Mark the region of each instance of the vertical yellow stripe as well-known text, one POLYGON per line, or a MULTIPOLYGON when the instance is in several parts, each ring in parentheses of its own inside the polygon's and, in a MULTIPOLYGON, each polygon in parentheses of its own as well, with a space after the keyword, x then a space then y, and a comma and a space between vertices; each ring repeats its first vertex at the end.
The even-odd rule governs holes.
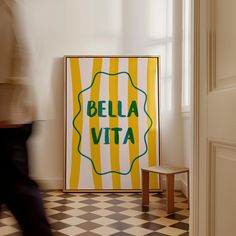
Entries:
MULTIPOLYGON (((94 144, 91 132, 91 128, 95 128, 98 133, 100 129, 99 120, 99 118, 96 114, 94 117, 90 117, 89 121, 90 125, 90 141, 91 157, 94 163, 97 172, 101 173, 100 146, 100 144, 94 144)), ((91 88, 90 100, 96 101, 96 105, 97 104, 99 100, 100 90, 100 84, 101 74, 98 74, 92 87, 91 88)), ((97 72, 101 72, 102 66, 102 58, 95 58, 93 61, 92 79, 93 78, 97 72)), ((93 176, 95 189, 102 189, 102 176, 96 173, 94 169, 93 170, 93 176)))
MULTIPOLYGON (((157 165, 157 151, 156 147, 157 143, 157 115, 156 111, 157 103, 157 98, 156 94, 157 88, 157 58, 148 58, 147 73, 147 111, 152 120, 152 127, 149 131, 148 134, 148 154, 149 166, 153 166, 157 165)), ((155 189, 159 188, 158 187, 157 175, 152 173, 150 175, 150 188, 155 189)), ((148 119, 148 126, 150 125, 150 121, 148 119)))
MULTIPOLYGON (((70 185, 70 189, 78 189, 79 178, 80 170, 80 159, 81 157, 78 151, 79 136, 75 129, 73 129, 72 138, 72 161, 71 166, 70 185)), ((80 72, 79 62, 78 58, 70 58, 70 63, 72 82, 73 103, 73 116, 74 118, 77 114, 79 110, 78 95, 81 90, 82 90, 80 72)), ((76 122, 76 126, 78 130, 82 131, 83 122, 83 118, 82 109, 81 112, 79 116, 77 117, 76 122)), ((80 96, 81 105, 83 103, 82 96, 80 96)))
MULTIPOLYGON (((113 104, 112 111, 113 109, 113 114, 118 114, 118 110, 117 106, 118 102, 118 75, 116 76, 110 76, 109 79, 109 99, 112 103, 113 104)), ((111 132, 110 137, 111 140, 110 149, 111 166, 112 170, 115 170, 120 171, 119 154, 119 144, 115 144, 113 140, 114 140, 114 132, 111 132)), ((118 58, 111 58, 110 61, 110 69, 109 73, 111 74, 118 73, 118 58)), ((113 189, 119 189, 121 188, 121 184, 120 175, 115 173, 112 174, 113 189)), ((119 126, 119 122, 118 117, 111 117, 109 118, 110 128, 118 127, 119 126)))
MULTIPOLYGON (((137 117, 131 115, 128 120, 128 125, 129 127, 133 127, 133 133, 135 138, 135 142, 133 145, 130 141, 129 143, 130 163, 131 165, 135 157, 139 156, 139 138, 138 140, 139 134, 139 126, 137 117)), ((131 173, 132 188, 135 189, 139 189, 140 187, 140 176, 139 163, 139 159, 137 159, 134 163, 131 173)), ((137 74, 138 66, 138 59, 136 58, 129 58, 129 63, 128 67, 129 73, 135 86, 137 87, 138 83, 138 78, 137 74)), ((138 103, 138 90, 136 90, 131 84, 129 80, 128 85, 128 107, 130 107, 132 101, 134 100, 138 103)))

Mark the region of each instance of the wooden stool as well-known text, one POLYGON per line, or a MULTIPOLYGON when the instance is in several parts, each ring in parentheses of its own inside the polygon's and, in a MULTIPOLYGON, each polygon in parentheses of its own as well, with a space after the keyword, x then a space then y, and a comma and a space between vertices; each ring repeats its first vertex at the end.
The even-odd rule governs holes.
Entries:
POLYGON ((174 211, 174 178, 175 174, 186 173, 187 173, 187 177, 188 195, 188 205, 189 203, 189 169, 187 168, 176 167, 170 166, 154 166, 152 167, 142 168, 142 205, 149 205, 149 173, 156 173, 162 175, 166 175, 167 179, 167 213, 173 213, 174 211))

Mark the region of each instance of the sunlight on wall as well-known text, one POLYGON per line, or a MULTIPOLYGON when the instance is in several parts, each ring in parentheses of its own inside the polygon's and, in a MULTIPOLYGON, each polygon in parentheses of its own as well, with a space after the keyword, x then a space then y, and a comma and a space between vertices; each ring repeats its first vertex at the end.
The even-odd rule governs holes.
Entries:
POLYGON ((173 52, 172 54, 173 48, 173 4, 172 0, 165 0, 167 1, 159 0, 152 0, 148 2, 148 19, 147 23, 148 33, 150 43, 148 44, 149 48, 148 52, 160 55, 161 59, 161 76, 162 88, 165 88, 162 92, 162 96, 164 96, 163 103, 162 105, 164 106, 166 110, 171 110, 172 100, 172 93, 173 65, 172 60, 173 52))
POLYGON ((83 0, 73 0, 71 1, 65 1, 65 25, 64 25, 66 34, 65 37, 67 42, 70 42, 70 47, 68 43, 68 45, 71 49, 71 53, 74 54, 75 52, 75 44, 79 45, 77 50, 81 54, 88 54, 86 55, 97 54, 103 55, 106 54, 117 54, 121 50, 122 14, 122 1, 117 0, 113 1, 102 0, 98 1, 90 0, 85 1, 83 0))
POLYGON ((172 30, 173 20, 173 6, 172 1, 174 0, 165 0, 167 1, 159 0, 149 0, 148 2, 147 0, 148 12, 148 22, 147 26, 148 32, 148 36, 154 39, 163 39, 168 37, 172 37, 173 29, 172 30), (154 25, 156 25, 159 27, 154 27, 154 25))
POLYGON ((183 43, 182 41, 183 49, 183 61, 182 76, 183 80, 182 85, 182 111, 185 112, 190 112, 190 83, 192 71, 191 42, 192 42, 191 21, 192 23, 191 16, 191 0, 184 0, 183 3, 183 43))
POLYGON ((181 110, 181 70, 182 66, 181 55, 181 28, 181 14, 182 0, 81 0, 42 0, 38 1, 26 0, 21 0, 22 12, 22 17, 25 18, 26 32, 29 36, 29 41, 32 48, 32 61, 34 65, 34 70, 32 75, 34 79, 36 95, 39 107, 38 111, 40 119, 45 120, 52 119, 41 124, 40 134, 34 140, 33 174, 38 179, 62 180, 63 158, 63 66, 62 56, 68 55, 159 55, 161 59, 161 105, 163 121, 163 159, 176 163, 180 163, 182 154, 181 127, 179 119, 181 110))
POLYGON ((160 56, 161 65, 160 72, 161 77, 162 103, 162 109, 165 110, 171 111, 172 107, 173 92, 172 88, 173 72, 173 43, 174 39, 173 32, 173 0, 156 0, 136 1, 130 0, 132 1, 123 1, 123 53, 131 55, 156 55, 160 56))

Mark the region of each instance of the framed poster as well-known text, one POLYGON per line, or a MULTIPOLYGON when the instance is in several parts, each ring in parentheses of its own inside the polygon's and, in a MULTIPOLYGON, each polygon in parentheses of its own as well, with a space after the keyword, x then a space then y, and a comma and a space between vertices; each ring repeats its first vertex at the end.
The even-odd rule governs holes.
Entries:
MULTIPOLYGON (((141 190, 141 168, 149 166, 159 165, 160 159, 159 97, 159 58, 149 56, 127 57, 101 56, 64 56, 65 70, 65 180, 64 191, 80 191, 141 190)), ((159 189, 159 182, 157 174, 150 175, 150 189, 159 189)))

